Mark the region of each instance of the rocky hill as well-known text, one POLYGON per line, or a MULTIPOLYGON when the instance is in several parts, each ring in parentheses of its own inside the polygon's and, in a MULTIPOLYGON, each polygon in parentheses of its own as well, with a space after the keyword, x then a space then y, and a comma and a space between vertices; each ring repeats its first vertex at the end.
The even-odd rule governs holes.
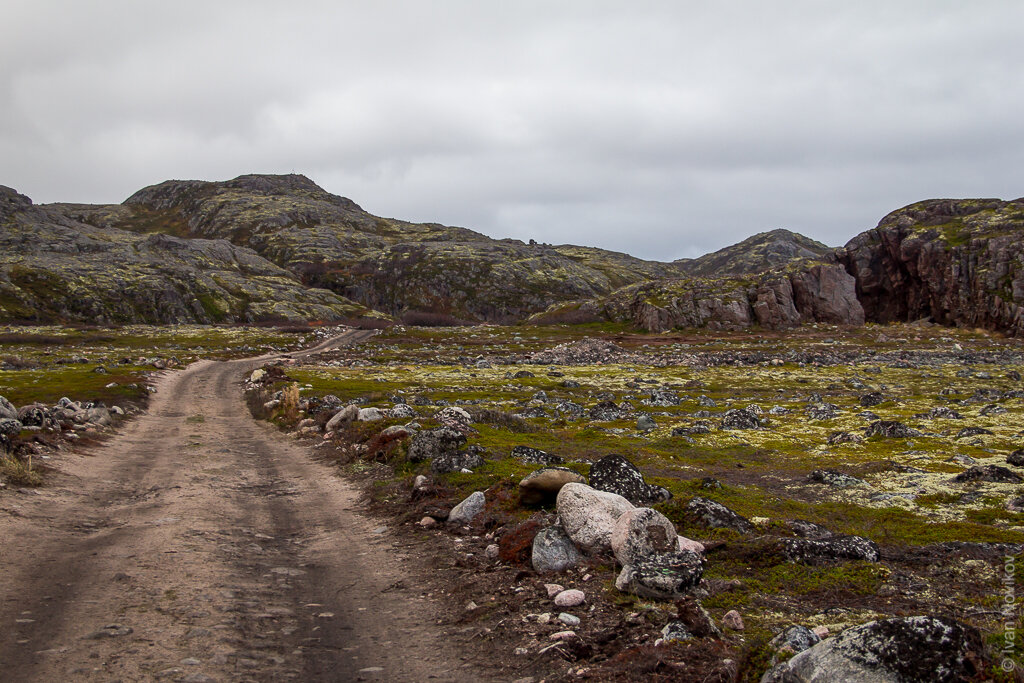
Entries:
POLYGON ((227 182, 169 181, 138 191, 120 206, 58 206, 68 216, 99 226, 115 227, 142 233, 162 233, 180 236, 224 239, 249 248, 296 275, 307 285, 326 288, 374 308, 396 314, 411 310, 439 312, 471 320, 513 321, 544 308, 555 301, 599 296, 626 284, 679 274, 675 265, 644 261, 624 254, 582 247, 527 244, 517 240, 496 240, 471 230, 428 223, 420 224, 373 216, 348 199, 328 193, 303 175, 246 175, 227 182))
POLYGON ((817 260, 825 257, 834 250, 822 243, 785 229, 777 229, 767 232, 759 233, 736 244, 694 259, 683 259, 675 262, 686 276, 710 278, 759 274, 773 269, 784 267, 794 261, 817 260))
POLYGON ((906 321, 929 318, 940 324, 989 328, 1019 334, 1024 331, 1024 244, 1024 202, 1023 198, 1011 201, 994 199, 932 200, 916 203, 890 213, 876 227, 857 236, 836 254, 838 259, 856 280, 856 291, 868 320, 877 322, 906 321))
POLYGON ((90 214, 91 207, 35 206, 28 197, 0 185, 0 319, 50 322, 79 321, 102 324, 195 322, 199 323, 318 320, 341 320, 369 313, 366 308, 326 290, 306 288, 290 273, 248 250, 225 240, 189 239, 160 234, 142 235, 110 227, 90 225, 73 218, 77 214, 90 214))

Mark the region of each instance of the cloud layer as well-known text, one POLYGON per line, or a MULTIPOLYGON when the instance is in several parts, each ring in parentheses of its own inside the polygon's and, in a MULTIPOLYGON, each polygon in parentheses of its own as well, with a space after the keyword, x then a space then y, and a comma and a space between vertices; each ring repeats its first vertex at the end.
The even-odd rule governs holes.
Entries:
POLYGON ((70 2, 14 0, 4 12, 8 30, 0 52, 0 181, 40 201, 119 202, 142 186, 170 178, 224 179, 251 172, 300 172, 380 215, 461 225, 495 236, 590 244, 662 260, 699 255, 761 231, 784 226, 834 245, 873 225, 888 211, 925 197, 1024 196, 1024 128, 1021 124, 1024 5, 1017 2, 709 2, 341 2, 70 2))

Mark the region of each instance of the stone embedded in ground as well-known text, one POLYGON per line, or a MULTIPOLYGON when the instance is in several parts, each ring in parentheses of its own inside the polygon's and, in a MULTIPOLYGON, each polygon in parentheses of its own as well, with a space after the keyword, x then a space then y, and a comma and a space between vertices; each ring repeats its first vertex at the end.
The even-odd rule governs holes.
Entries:
POLYGON ((629 410, 616 404, 610 400, 600 402, 589 410, 588 414, 591 419, 597 421, 610 421, 624 419, 629 415, 629 410))
POLYGON ((966 427, 959 431, 954 438, 964 438, 973 436, 988 435, 994 434, 993 432, 985 428, 977 427, 966 427))
POLYGON ((456 452, 447 452, 439 454, 432 459, 430 465, 431 472, 434 474, 441 474, 453 472, 470 471, 484 464, 484 459, 479 453, 467 451, 460 451, 456 452))
POLYGON ((761 679, 761 683, 785 683, 805 681, 862 681, 866 683, 895 683, 925 681, 932 683, 956 683, 973 679, 987 667, 981 634, 975 628, 946 617, 915 616, 880 620, 849 628, 836 636, 819 642, 769 670, 761 679))
POLYGON ((974 466, 959 474, 952 478, 952 481, 957 483, 978 482, 1013 483, 1024 483, 1024 477, 1004 467, 996 465, 986 465, 982 466, 974 466))
POLYGON ((618 520, 612 532, 610 541, 612 551, 621 566, 633 565, 639 560, 650 555, 670 553, 679 549, 678 535, 672 522, 662 514, 650 508, 635 508, 624 513, 618 520))
POLYGON ((790 561, 803 563, 823 559, 862 560, 872 562, 878 562, 881 558, 879 547, 873 541, 859 536, 834 536, 826 538, 786 538, 780 539, 783 555, 790 561))
POLYGON ((686 629, 695 636, 703 638, 709 637, 718 638, 722 636, 721 631, 699 601, 691 595, 687 595, 676 603, 676 608, 678 615, 678 621, 685 625, 686 629))
POLYGON ((403 403, 398 403, 387 411, 389 417, 396 419, 410 419, 418 417, 416 411, 410 405, 403 403))
POLYGON ((448 522, 451 524, 469 524, 482 512, 486 503, 485 496, 483 492, 478 491, 471 494, 452 509, 448 516, 448 522))
POLYGON ((582 559, 578 549, 563 529, 557 525, 543 529, 537 533, 534 539, 532 548, 531 563, 535 571, 542 574, 562 572, 577 566, 582 559))
POLYGON ((654 430, 657 426, 655 420, 649 415, 644 414, 637 418, 637 430, 645 432, 654 430))
POLYGON ((574 615, 562 612, 558 616, 558 620, 563 624, 571 628, 574 628, 580 625, 581 621, 580 618, 574 615))
POLYGON ((440 427, 421 431, 414 436, 410 444, 407 456, 410 462, 416 463, 432 459, 443 454, 456 453, 466 442, 466 436, 460 431, 447 427, 440 427))
POLYGON ((668 407, 678 405, 682 402, 679 396, 670 390, 660 389, 652 392, 648 398, 641 401, 646 405, 657 407, 668 407))
POLYGON ((378 421, 384 419, 385 415, 380 409, 373 407, 367 408, 359 409, 357 420, 360 421, 378 421))
POLYGON ((859 403, 863 408, 868 408, 876 406, 886 401, 885 398, 881 392, 872 392, 859 397, 859 403))
POLYGON ((798 537, 815 539, 828 538, 835 535, 825 527, 815 523, 803 520, 791 520, 786 522, 786 526, 795 533, 798 537))
POLYGON ((625 498, 635 505, 646 505, 667 500, 672 496, 664 487, 653 486, 646 483, 641 472, 622 455, 609 455, 592 464, 589 474, 590 486, 598 490, 615 493, 625 498))
POLYGON ((749 533, 754 530, 753 523, 721 504, 705 497, 695 497, 686 505, 686 512, 710 528, 732 529, 741 533, 749 533))
POLYGON ((821 639, 816 633, 802 625, 794 625, 787 628, 773 638, 769 643, 769 647, 776 651, 771 660, 773 665, 778 661, 780 651, 790 655, 802 652, 820 643, 821 639))
POLYGON ((564 460, 559 456, 550 454, 542 450, 526 446, 514 446, 511 453, 513 457, 527 464, 548 465, 554 465, 561 464, 564 460))
POLYGON ((537 505, 554 500, 562 487, 568 483, 586 483, 586 479, 578 473, 567 468, 557 467, 545 467, 530 474, 519 482, 520 496, 521 502, 526 505, 537 505))
POLYGON ((578 547, 589 552, 596 552, 610 549, 610 538, 616 522, 621 515, 634 507, 628 500, 617 494, 597 490, 584 484, 568 483, 562 487, 557 496, 556 507, 561 524, 567 534, 578 547))
POLYGON ((839 432, 834 432, 828 437, 827 442, 828 445, 836 445, 848 443, 856 443, 862 441, 864 437, 843 431, 837 431, 839 432))
POLYGON ((838 406, 828 403, 823 403, 807 407, 806 414, 808 419, 818 421, 823 421, 836 419, 838 406))
POLYGON ((1024 449, 1019 449, 1014 451, 1007 456, 1007 463, 1015 466, 1024 467, 1024 449))
POLYGON ((704 569, 704 560, 700 554, 685 551, 658 555, 647 556, 631 566, 624 567, 616 581, 616 588, 623 592, 630 592, 640 597, 656 599, 680 599, 700 583, 704 569))
POLYGON ((870 486, 867 482, 863 480, 844 473, 826 469, 827 470, 816 470, 811 473, 808 478, 812 482, 825 484, 837 488, 844 488, 858 486, 870 486))

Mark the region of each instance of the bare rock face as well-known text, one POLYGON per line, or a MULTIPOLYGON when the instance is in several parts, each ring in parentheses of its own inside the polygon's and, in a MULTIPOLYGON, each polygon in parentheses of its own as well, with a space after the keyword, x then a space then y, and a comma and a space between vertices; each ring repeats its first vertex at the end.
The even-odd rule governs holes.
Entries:
POLYGON ((910 205, 888 214, 877 227, 856 236, 836 256, 857 282, 857 295, 870 322, 908 321, 929 318, 936 323, 997 329, 1016 334, 1024 330, 1024 266, 1021 261, 1020 229, 1024 224, 1024 202, 1024 198, 1011 201, 992 199, 930 200, 910 205))

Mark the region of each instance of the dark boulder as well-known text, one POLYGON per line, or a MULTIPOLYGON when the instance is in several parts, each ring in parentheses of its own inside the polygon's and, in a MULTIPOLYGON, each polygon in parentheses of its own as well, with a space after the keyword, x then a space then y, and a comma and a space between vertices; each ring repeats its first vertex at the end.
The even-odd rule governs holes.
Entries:
POLYGON ((689 551, 682 551, 672 553, 651 555, 637 561, 634 565, 624 567, 616 581, 616 586, 620 591, 632 593, 641 597, 657 599, 678 599, 684 597, 689 591, 698 586, 703 576, 705 564, 703 557, 697 553, 689 551))
POLYGON ((415 463, 433 459, 439 456, 455 454, 466 442, 467 438, 461 431, 448 427, 440 427, 421 431, 414 436, 409 446, 408 455, 409 461, 415 463))
POLYGON ((809 563, 818 560, 861 560, 871 562, 878 562, 882 558, 877 544, 870 540, 859 536, 832 536, 825 538, 784 538, 780 540, 783 554, 790 562, 809 563))
POLYGON ((723 416, 721 422, 721 428, 725 430, 734 429, 744 430, 751 429, 762 429, 760 418, 748 409, 729 409, 723 416))
POLYGON ((888 438, 907 438, 920 436, 921 434, 918 430, 910 428, 900 422, 894 421, 879 420, 871 423, 865 430, 866 437, 878 436, 888 438))
POLYGON ((513 447, 511 453, 513 457, 527 464, 548 465, 555 465, 563 463, 563 459, 559 456, 548 453, 539 449, 521 445, 513 447))
POLYGON ((630 462, 621 455, 609 455, 592 464, 589 474, 589 483, 592 488, 621 495, 635 505, 644 506, 667 500, 672 496, 666 488, 647 484, 644 480, 642 473, 630 462))
POLYGON ((702 497, 696 497, 689 502, 686 507, 687 514, 703 525, 712 528, 730 529, 742 533, 751 533, 754 529, 753 524, 745 518, 739 515, 725 506, 710 499, 702 497))
POLYGON ((995 465, 984 465, 971 467, 965 471, 953 477, 952 481, 957 483, 980 482, 1011 483, 1024 483, 1024 477, 1021 476, 1007 468, 995 465))

